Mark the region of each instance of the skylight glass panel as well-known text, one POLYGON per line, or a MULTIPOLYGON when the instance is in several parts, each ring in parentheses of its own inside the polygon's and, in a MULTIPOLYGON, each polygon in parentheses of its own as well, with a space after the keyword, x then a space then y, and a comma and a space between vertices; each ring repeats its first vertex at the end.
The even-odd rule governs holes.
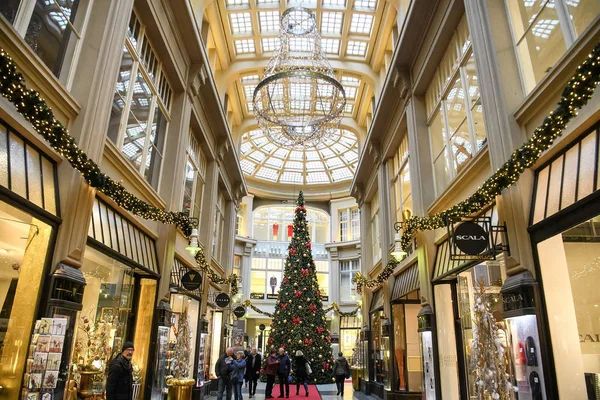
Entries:
POLYGON ((317 96, 321 98, 329 98, 333 97, 333 86, 329 85, 317 85, 317 96))
POLYGON ((315 151, 305 151, 306 159, 309 160, 319 160, 319 156, 317 152, 315 151))
POLYGON ((269 140, 265 137, 263 136, 264 137, 257 138, 254 142, 257 147, 261 147, 267 143, 268 143, 269 140))
POLYGON ((376 9, 377 5, 377 0, 355 0, 354 7, 357 8, 376 9))
POLYGON ((343 156, 344 158, 347 163, 352 163, 358 160, 358 156, 357 152, 353 151, 348 151, 350 152, 346 152, 343 156))
POLYGON ((346 167, 331 171, 331 175, 334 182, 336 182, 346 180, 352 178, 352 172, 346 167))
POLYGON ((282 173, 280 180, 280 182, 291 183, 301 183, 303 182, 303 178, 301 173, 297 172, 292 172, 286 171, 282 173))
POLYGON ((335 155, 329 148, 324 148, 326 149, 320 150, 320 152, 322 157, 324 158, 328 158, 335 155))
POLYGON ((279 5, 279 0, 257 0, 257 4, 266 4, 279 5))
POLYGON ((255 49, 254 40, 250 39, 243 39, 241 40, 237 40, 233 43, 235 43, 236 53, 238 54, 242 54, 255 53, 255 49))
POLYGON ((331 146, 331 148, 334 150, 339 154, 340 154, 348 150, 349 149, 340 143, 336 143, 331 146))
POLYGON ((244 88, 244 92, 246 99, 252 99, 254 91, 256 87, 256 85, 245 85, 244 88))
POLYGON ((286 158, 289 153, 289 150, 283 149, 284 148, 280 148, 275 151, 274 156, 276 156, 282 158, 286 158))
POLYGON ((280 42, 278 38, 262 38, 261 40, 263 52, 267 52, 274 51, 278 49, 280 45, 280 42))
POLYGON ((278 158, 271 157, 266 160, 265 165, 273 167, 280 169, 283 165, 283 161, 282 160, 278 158))
POLYGON ((252 32, 252 26, 251 17, 249 12, 244 12, 240 13, 232 13, 229 15, 232 32, 235 34, 238 34, 252 32))
POLYGON ((255 151, 249 155, 249 158, 255 161, 260 163, 261 162, 266 158, 265 154, 260 151, 255 151))
POLYGON ((256 164, 246 159, 242 159, 240 162, 240 166, 241 166, 243 172, 249 175, 251 175, 253 174, 256 167, 256 164))
POLYGON ((227 0, 227 5, 230 6, 234 6, 247 5, 249 4, 249 0, 227 0))
POLYGON ((263 33, 266 32, 273 32, 279 30, 280 18, 279 11, 260 11, 259 14, 260 31, 263 33))
POLYGON ((244 144, 243 142, 240 148, 241 154, 244 155, 248 153, 253 147, 249 142, 245 142, 244 144))
POLYGON ((256 174, 256 177, 264 179, 271 181, 277 181, 278 175, 279 175, 278 171, 270 168, 265 167, 261 167, 256 174))
POLYGON ((341 78, 341 83, 344 85, 355 86, 359 86, 360 84, 360 79, 351 76, 343 75, 341 78))
POLYGON ((331 6, 346 7, 346 0, 323 0, 323 5, 324 7, 331 6))
POLYGON ((357 41, 348 41, 347 50, 347 54, 351 55, 364 56, 366 55, 367 42, 357 41))
POLYGON ((346 99, 355 99, 357 91, 357 88, 355 87, 344 87, 345 92, 346 96, 346 99))
POLYGON ((323 12, 321 19, 321 33, 328 33, 341 34, 342 30, 343 13, 339 12, 323 12))
POLYGON ((373 22, 373 15, 367 14, 360 14, 357 13, 353 14, 350 26, 350 32, 353 33, 366 34, 370 34, 373 22))
POLYGON ((334 157, 332 158, 327 160, 326 162, 327 168, 331 169, 334 168, 342 166, 343 164, 342 160, 338 157, 334 157))
POLYGON ((346 113, 352 113, 353 111, 353 104, 348 104, 348 102, 345 106, 344 111, 346 113))
POLYGON ((329 183, 330 181, 327 174, 324 172, 311 172, 307 174, 307 178, 306 179, 307 183, 312 184, 325 183, 329 183))
POLYGON ((269 142, 265 144, 261 149, 266 152, 270 154, 271 153, 276 149, 276 145, 274 143, 270 142, 269 142))
POLYGON ((241 78, 241 82, 243 83, 258 82, 259 80, 259 75, 257 74, 254 74, 250 75, 246 75, 242 77, 241 78))
POLYGON ((303 164, 302 162, 294 161, 288 161, 286 164, 286 169, 297 170, 303 170, 303 164))
POLYGON ((303 152, 299 151, 292 151, 290 155, 290 159, 293 160, 302 160, 303 158, 303 152))
POLYGON ((290 97, 298 99, 301 98, 310 99, 311 97, 311 85, 309 84, 290 84, 290 97))
POLYGON ((254 108, 254 104, 252 102, 248 102, 250 103, 247 103, 248 112, 253 112, 254 108))
POLYGON ((294 52, 312 52, 313 50, 314 42, 310 40, 307 38, 291 38, 289 43, 290 47, 290 50, 294 52))
POLYGON ((318 161, 310 161, 312 162, 307 162, 307 170, 324 170, 324 167, 322 162, 318 161))
POLYGON ((323 50, 326 54, 339 54, 340 44, 340 40, 338 39, 327 39, 325 38, 321 40, 321 46, 323 50))

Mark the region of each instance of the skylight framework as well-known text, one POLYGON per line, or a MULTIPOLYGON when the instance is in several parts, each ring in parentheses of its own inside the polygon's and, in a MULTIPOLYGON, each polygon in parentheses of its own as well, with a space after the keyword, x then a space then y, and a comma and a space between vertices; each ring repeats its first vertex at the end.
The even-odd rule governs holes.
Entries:
POLYGON ((244 173, 249 177, 268 182, 285 184, 308 185, 315 185, 332 184, 350 180, 354 175, 358 161, 358 144, 356 136, 351 132, 342 129, 336 131, 327 139, 315 147, 310 149, 291 150, 275 143, 261 130, 255 130, 245 133, 242 137, 240 149, 241 167, 244 173))

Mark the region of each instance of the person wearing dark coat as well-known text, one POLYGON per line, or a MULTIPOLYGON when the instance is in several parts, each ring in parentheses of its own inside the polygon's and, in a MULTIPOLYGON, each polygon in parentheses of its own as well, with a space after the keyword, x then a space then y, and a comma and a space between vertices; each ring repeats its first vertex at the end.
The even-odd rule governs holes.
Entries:
POLYGON ((284 348, 279 348, 279 355, 277 358, 278 367, 277 368, 277 373, 279 381, 280 390, 280 394, 277 398, 284 398, 284 388, 285 390, 285 397, 289 399, 289 382, 288 378, 292 372, 291 365, 291 361, 289 357, 285 352, 284 348))
POLYGON ((341 351, 338 355, 338 359, 335 360, 334 365, 334 372, 338 391, 337 395, 342 395, 343 397, 344 391, 344 387, 345 379, 349 378, 350 374, 350 367, 348 362, 341 351))
POLYGON ((133 397, 133 372, 131 363, 131 359, 134 351, 134 344, 130 341, 128 341, 123 344, 121 353, 114 358, 109 365, 107 381, 106 382, 106 400, 131 400, 133 397))
POLYGON ((277 370, 278 366, 276 355, 276 350, 272 349, 266 361, 266 365, 265 372, 267 379, 265 395, 266 393, 266 399, 270 399, 273 398, 272 391, 277 374, 277 370))
POLYGON ((226 353, 221 356, 217 361, 215 365, 215 373, 218 377, 218 381, 217 400, 222 400, 224 391, 226 394, 226 399, 231 400, 232 392, 233 382, 230 375, 233 369, 232 363, 233 361, 233 350, 231 347, 226 349, 226 353))
POLYGON ((256 395, 255 394, 258 380, 260 376, 261 364, 261 355, 257 353, 256 348, 252 348, 250 353, 246 359, 246 376, 249 383, 249 399, 256 395))
POLYGON ((299 389, 301 384, 303 385, 306 393, 306 397, 309 396, 307 380, 308 378, 308 372, 306 367, 307 361, 302 351, 297 349, 294 363, 294 367, 295 365, 294 371, 296 378, 296 395, 299 395, 299 389))

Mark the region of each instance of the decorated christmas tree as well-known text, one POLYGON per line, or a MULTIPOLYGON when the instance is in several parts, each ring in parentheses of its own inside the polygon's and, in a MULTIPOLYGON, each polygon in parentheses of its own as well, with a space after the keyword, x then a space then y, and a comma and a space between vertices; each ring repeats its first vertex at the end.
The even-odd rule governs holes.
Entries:
POLYGON ((350 362, 351 366, 355 368, 362 368, 364 365, 362 350, 360 346, 360 335, 357 335, 356 341, 353 349, 353 353, 350 362))
POLYGON ((333 364, 330 334, 326 326, 326 319, 318 284, 315 265, 311 250, 311 242, 307 222, 307 213, 304 203, 303 193, 299 192, 293 228, 293 235, 288 248, 289 252, 285 263, 284 276, 280 288, 271 327, 268 343, 271 348, 284 348, 293 360, 296 350, 302 350, 313 371, 308 380, 317 383, 328 383, 332 382, 331 368, 333 364))
POLYGON ((170 370, 171 376, 167 377, 167 385, 172 386, 193 384, 194 380, 191 377, 189 365, 190 363, 191 345, 191 335, 190 324, 188 318, 187 308, 185 306, 179 316, 177 326, 173 326, 173 328, 176 339, 173 356, 170 365, 170 370))
POLYGON ((491 399, 496 400, 509 400, 514 398, 514 393, 518 390, 512 384, 504 362, 504 357, 507 345, 502 339, 488 301, 484 283, 480 280, 479 287, 474 296, 474 302, 473 311, 474 315, 471 363, 471 367, 476 375, 474 389, 478 399, 483 400, 491 399))

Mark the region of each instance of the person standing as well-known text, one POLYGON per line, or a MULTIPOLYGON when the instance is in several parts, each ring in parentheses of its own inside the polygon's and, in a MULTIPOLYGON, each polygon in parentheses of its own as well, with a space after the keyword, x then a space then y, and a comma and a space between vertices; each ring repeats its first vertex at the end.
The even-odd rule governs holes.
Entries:
POLYGON ((257 384, 260 375, 261 365, 261 355, 257 353, 256 348, 252 348, 250 353, 246 359, 246 374, 249 384, 249 398, 255 395, 257 384))
MULTIPOLYGON (((244 357, 248 363, 248 358, 251 352, 251 349, 249 345, 244 351, 244 357)), ((248 388, 249 377, 248 372, 248 368, 246 368, 246 372, 244 376, 245 386, 245 388, 248 388)))
POLYGON ((215 365, 215 373, 218 378, 218 385, 217 400, 222 400, 224 391, 226 393, 226 400, 231 400, 232 384, 230 377, 231 372, 233 369, 232 363, 233 361, 233 350, 230 346, 226 351, 217 361, 215 365))
POLYGON ((337 388, 338 390, 337 395, 342 395, 343 397, 344 391, 344 380, 350 376, 350 367, 348 362, 344 356, 342 352, 339 352, 337 358, 334 363, 334 371, 336 382, 337 388))
POLYGON ((303 385, 306 393, 306 398, 309 395, 308 390, 308 386, 307 382, 308 376, 307 365, 307 361, 302 351, 298 349, 295 354, 295 358, 294 362, 295 368, 294 372, 296 377, 296 395, 299 395, 299 389, 301 384, 303 385))
POLYGON ((231 374, 231 378, 232 382, 235 392, 235 400, 242 400, 242 389, 246 367, 246 361, 244 358, 245 353, 241 350, 237 352, 237 359, 232 361, 233 370, 231 374))
POLYGON ((123 344, 121 353, 112 360, 109 367, 107 380, 106 383, 106 400, 131 400, 133 397, 133 374, 131 361, 134 350, 133 342, 128 341, 123 344))
POLYGON ((291 361, 289 357, 285 352, 284 348, 279 348, 279 355, 277 359, 278 364, 277 373, 279 380, 280 390, 280 394, 277 398, 284 398, 284 387, 285 389, 285 397, 289 399, 289 382, 288 378, 291 374, 291 361))
POLYGON ((278 365, 278 361, 276 357, 275 358, 276 353, 275 349, 272 349, 269 356, 266 361, 266 366, 265 373, 267 378, 266 389, 265 394, 266 394, 265 398, 269 399, 273 398, 272 391, 277 373, 278 365))

